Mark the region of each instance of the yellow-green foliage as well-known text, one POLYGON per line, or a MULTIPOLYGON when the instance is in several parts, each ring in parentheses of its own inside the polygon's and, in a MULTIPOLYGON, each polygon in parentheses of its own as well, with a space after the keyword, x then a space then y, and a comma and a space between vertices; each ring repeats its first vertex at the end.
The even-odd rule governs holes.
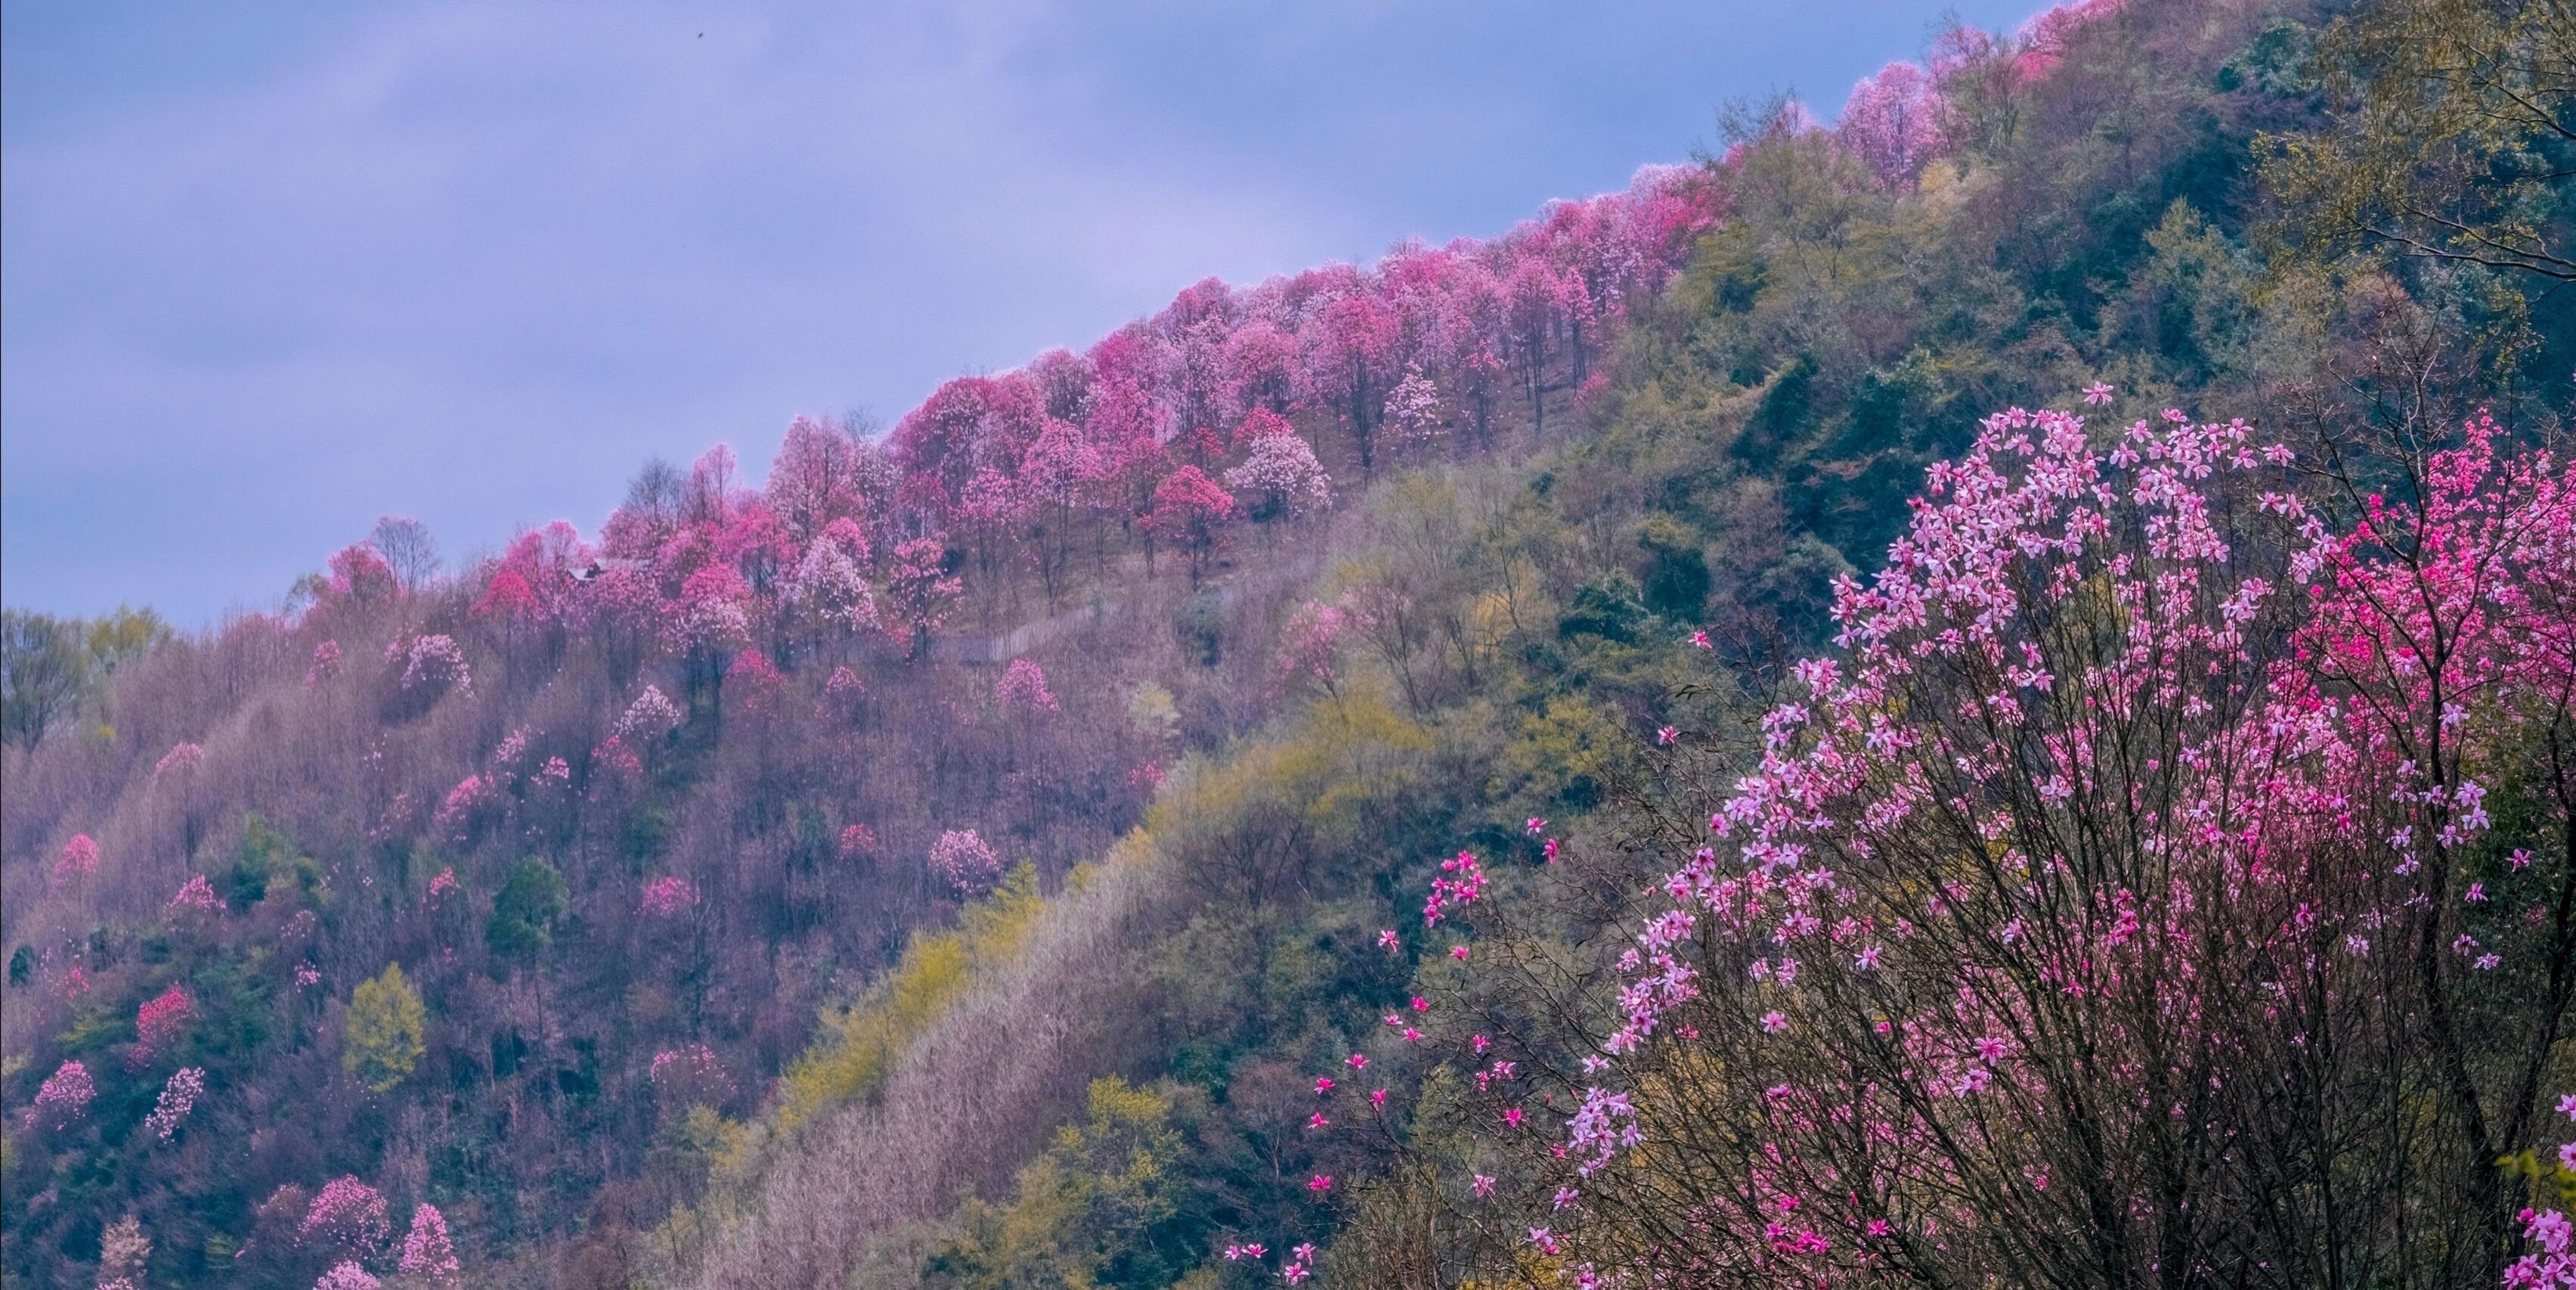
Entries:
POLYGON ((1173 1102, 1166 1093, 1107 1076, 1089 1085, 1086 1121, 1059 1129, 1049 1150, 1019 1172, 1012 1201, 999 1207, 971 1203, 963 1213, 963 1235, 929 1261, 937 1284, 995 1290, 1008 1286, 1096 1287, 1113 1260, 1137 1270, 1149 1265, 1169 1275, 1188 1259, 1166 1228, 1178 1213, 1175 1170, 1183 1155, 1183 1136, 1173 1125, 1173 1102))
POLYGON ((1613 764, 1614 751, 1635 740, 1597 705, 1574 696, 1551 698, 1542 712, 1527 718, 1507 754, 1508 764, 1540 799, 1588 806, 1597 800, 1613 764))
POLYGON ((1015 957, 1046 904, 1032 868, 1022 864, 987 898, 968 907, 955 930, 915 937, 897 968, 862 1000, 825 1011, 822 1035, 782 1076, 776 1113, 778 1129, 791 1131, 815 1115, 870 1091, 884 1078, 905 1046, 933 1023, 965 991, 980 968, 1015 957))
POLYGON ((408 1077, 424 1052, 425 1006, 408 984, 398 964, 390 964, 382 974, 355 987, 348 1015, 343 1055, 344 1067, 377 1093, 388 1091, 408 1077))

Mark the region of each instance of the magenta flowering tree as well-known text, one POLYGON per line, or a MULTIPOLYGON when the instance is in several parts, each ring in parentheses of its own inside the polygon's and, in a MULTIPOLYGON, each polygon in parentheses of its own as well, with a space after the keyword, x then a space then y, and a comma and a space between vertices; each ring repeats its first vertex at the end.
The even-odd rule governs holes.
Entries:
POLYGON ((1162 481, 1155 491, 1153 507, 1145 522, 1150 532, 1183 553, 1194 588, 1200 582, 1211 559, 1225 540, 1227 523, 1234 515, 1234 498, 1194 466, 1185 466, 1162 481))
POLYGON ((1026 717, 1059 711, 1059 702, 1049 688, 1043 669, 1033 659, 1013 659, 995 686, 995 701, 1006 713, 1026 717))
POLYGON ((682 877, 666 875, 646 883, 639 904, 639 913, 649 918, 666 919, 684 918, 693 912, 700 904, 700 893, 696 884, 682 877))
POLYGON ((58 853, 50 875, 52 884, 58 888, 78 882, 96 870, 100 853, 96 842, 86 834, 75 834, 64 845, 58 853))
POLYGON ((948 617, 962 593, 962 581, 945 573, 945 544, 938 536, 911 539, 895 548, 886 588, 888 604, 894 615, 893 624, 907 636, 911 657, 918 658, 926 648, 931 632, 948 617))
MULTIPOLYGON (((1476 1106, 1505 1103, 1483 1137, 1549 1225, 1507 1243, 1560 1255, 1584 1285, 1618 1276, 1800 1286, 1854 1282, 2145 1285, 2180 1267, 2217 1284, 2490 1284, 2506 1270, 2520 1176, 2554 1189, 2564 1177, 2526 1152, 2566 1013, 2576 900, 2568 858, 2576 793, 2576 518, 2565 468, 2545 453, 2506 454, 2484 421, 2408 476, 2404 506, 2351 486, 2357 520, 2342 534, 2292 491, 2289 454, 2256 444, 2243 424, 2137 423, 2101 452, 2077 417, 2013 412, 1991 419, 1964 461, 1935 468, 1884 573, 1836 587, 1837 654, 1798 665, 1794 695, 1764 718, 1759 763, 1727 790, 1688 743, 1651 754, 1671 767, 1627 801, 1637 851, 1687 857, 1655 887, 1635 943, 1618 959, 1615 1021, 1546 1041, 1474 1034, 1476 1106), (1531 1090, 1564 1109, 1555 1131, 1519 1100, 1531 1090)), ((1508 963, 1549 963, 1498 908, 1475 916, 1508 963)), ((1587 977, 1532 970, 1532 1000, 1583 998, 1587 977)), ((1471 1232, 1496 1226, 1483 1176, 1465 1208, 1471 1232)), ((1452 873, 1435 888, 1432 913, 1468 914, 1452 873)))
POLYGON ((136 1043, 133 1057, 138 1064, 166 1049, 184 1036, 196 1015, 194 1002, 184 988, 174 984, 161 994, 139 1005, 136 1018, 136 1043))
POLYGON ((733 1094, 734 1086, 721 1061, 709 1047, 701 1042, 658 1052, 651 1062, 649 1076, 657 1097, 668 1111, 681 1112, 694 1105, 720 1105, 733 1094))
POLYGON ((1838 136, 1869 168, 1882 184, 1894 189, 1911 185, 1924 166, 1943 149, 1940 100, 1930 74, 1911 62, 1893 62, 1855 86, 1835 127, 1838 136))

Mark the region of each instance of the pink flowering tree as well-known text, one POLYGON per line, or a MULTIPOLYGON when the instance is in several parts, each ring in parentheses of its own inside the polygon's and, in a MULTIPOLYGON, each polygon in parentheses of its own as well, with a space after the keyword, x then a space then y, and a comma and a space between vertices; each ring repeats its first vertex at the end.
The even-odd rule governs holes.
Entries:
POLYGON ((963 591, 962 581, 945 573, 945 543, 938 537, 926 537, 905 542, 895 549, 886 587, 888 605, 894 617, 890 625, 904 634, 912 658, 919 658, 927 647, 930 634, 952 612, 963 591))
POLYGON ((145 1127, 163 1141, 170 1140, 189 1114, 205 1089, 205 1071, 198 1067, 186 1067, 174 1072, 157 1098, 155 1108, 146 1118, 145 1127))
POLYGON ((695 911, 700 903, 700 892, 696 884, 682 877, 667 875, 652 880, 645 885, 639 904, 639 913, 648 918, 674 920, 686 918, 695 911))
POLYGON ((133 1053, 134 1061, 139 1064, 166 1050, 185 1036, 196 1015, 194 1002, 182 986, 174 984, 162 993, 138 1006, 136 1021, 137 1039, 133 1053))
MULTIPOLYGON (((1243 463, 1224 472, 1225 486, 1250 497, 1244 508, 1247 516, 1257 523, 1318 512, 1330 506, 1330 478, 1303 437, 1288 428, 1284 420, 1272 417, 1277 429, 1264 428, 1249 439, 1249 450, 1243 463)), ((1248 431, 1256 425, 1251 417, 1244 422, 1248 431)))
POLYGON ((731 1096, 735 1088, 719 1057, 704 1043, 694 1043, 656 1053, 650 1065, 649 1077, 657 1097, 666 1111, 681 1112, 694 1105, 721 1105, 731 1096))
POLYGON ((96 842, 86 834, 76 834, 67 841, 57 854, 50 876, 52 885, 59 889, 78 883, 96 870, 100 853, 96 842))
POLYGON ((1044 671, 1035 661, 1024 659, 1013 659, 995 685, 995 700, 1004 712, 1023 718, 1058 711, 1060 704, 1049 688, 1044 671))
POLYGON ((1894 62, 1856 84, 1838 120, 1835 133, 1859 157, 1881 183, 1893 189, 1909 186, 1942 148, 1941 104, 1931 76, 1922 68, 1910 62, 1894 62))
POLYGON ((372 1258, 383 1250, 391 1235, 387 1201, 381 1192, 352 1176, 344 1176, 325 1185, 311 1201, 296 1229, 297 1246, 327 1258, 343 1258, 354 1261, 372 1258))
POLYGON ((929 859, 931 869, 945 884, 962 897, 972 898, 991 890, 1001 877, 1002 867, 999 858, 974 829, 944 831, 931 848, 929 859))
MULTIPOLYGON (((2521 1175, 2551 1195, 2564 1177, 2529 1153, 2576 960, 2571 804, 2576 802, 2576 521, 2566 469, 2545 453, 2507 453, 2485 422, 2405 476, 2405 505, 2344 483, 2357 514, 2343 531, 2289 489, 2291 459, 2238 424, 2138 423, 2102 451, 2077 417, 2013 412, 1991 419, 1964 461, 1935 468, 1884 573, 1836 587, 1837 653, 1798 665, 1794 690, 1764 718, 1758 764, 1723 788, 1729 757, 1685 742, 1643 754, 1662 768, 1624 793, 1627 844, 1568 866, 1588 890, 1633 890, 1641 870, 1673 863, 1639 908, 1640 932, 1607 969, 1618 1003, 1606 1026, 1550 1029, 1600 988, 1503 907, 1444 872, 1429 910, 1494 942, 1474 998, 1519 997, 1523 1024, 1439 1035, 1478 1063, 1463 1110, 1481 1157, 1401 1161, 1391 1178, 1502 1247, 1556 1256, 1586 1285, 1621 1277, 1790 1286, 1865 1282, 2145 1284, 2173 1267, 2250 1283, 2341 1276, 2392 1285, 2492 1284, 2507 1271, 2521 1175), (1509 1230, 1484 1162, 1535 1226, 1509 1230)), ((2565 1234, 2539 1222, 2531 1238, 2563 1251, 2565 1234)))
POLYGON ((96 1094, 95 1083, 85 1064, 76 1059, 65 1062, 43 1081, 21 1120, 29 1126, 61 1127, 82 1117, 96 1094))
POLYGON ((1150 533, 1183 553, 1194 588, 1200 582, 1209 563, 1225 540, 1227 523, 1234 514, 1234 498, 1194 466, 1185 466, 1165 479, 1155 490, 1153 508, 1145 522, 1150 533))
POLYGON ((460 1270, 443 1213, 434 1205, 422 1203, 415 1208, 403 1245, 398 1270, 405 1276, 432 1283, 444 1281, 460 1270))

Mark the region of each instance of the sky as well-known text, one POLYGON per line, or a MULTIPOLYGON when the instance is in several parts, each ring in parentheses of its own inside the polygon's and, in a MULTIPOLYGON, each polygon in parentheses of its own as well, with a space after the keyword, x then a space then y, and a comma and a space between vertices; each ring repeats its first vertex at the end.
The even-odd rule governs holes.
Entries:
MULTIPOLYGON (((389 513, 422 518, 453 563, 556 517, 593 529, 647 457, 685 461, 726 440, 756 478, 791 416, 868 410, 889 422, 948 377, 1013 368, 1050 345, 1078 348, 1210 274, 1235 282, 1381 253, 1397 240, 1497 234, 1554 198, 1618 189, 1641 164, 1686 160, 1729 98, 1791 88, 1828 116, 1862 75, 1923 48, 1944 10, 1928 0, 1587 0, 976 0, 898 5, 834 4, 13 0, 0 11, 0 596, 11 606, 74 614, 147 603, 185 627, 277 604, 293 581, 389 513)), ((1949 9, 1988 28, 2007 28, 2037 3, 1958 0, 1949 9)))

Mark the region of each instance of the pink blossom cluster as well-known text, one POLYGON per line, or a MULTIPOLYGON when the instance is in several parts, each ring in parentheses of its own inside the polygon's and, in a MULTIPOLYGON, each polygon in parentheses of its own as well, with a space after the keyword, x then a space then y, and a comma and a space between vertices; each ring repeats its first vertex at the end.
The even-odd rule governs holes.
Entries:
POLYGON ((440 1210, 432 1204, 422 1203, 415 1208, 403 1246, 398 1269, 404 1276, 431 1282, 441 1281, 457 1272, 461 1266, 454 1252, 447 1224, 440 1210))
POLYGON ((444 634, 424 634, 411 639, 403 655, 404 664, 399 680, 400 689, 439 695, 448 693, 471 694, 471 673, 461 647, 452 636, 444 634))
POLYGON ((298 1227, 297 1244, 308 1249, 360 1259, 370 1257, 383 1248, 391 1236, 387 1202, 382 1193, 352 1176, 343 1176, 325 1185, 312 1199, 298 1227))
POLYGON ((40 1085, 37 1095, 23 1115, 23 1122, 29 1125, 43 1124, 59 1126, 81 1117, 96 1094, 95 1084, 85 1064, 77 1060, 68 1060, 40 1085))
POLYGON ((676 918, 686 914, 699 904, 700 893, 696 884, 684 878, 665 875, 645 884, 638 911, 648 917, 676 918))
POLYGON ((173 745, 156 763, 153 772, 156 779, 192 771, 202 764, 205 758, 205 750, 197 743, 184 741, 173 745))
POLYGON ((1019 714, 1052 713, 1059 710, 1059 702, 1049 688, 1044 671, 1036 662, 1023 658, 1012 660, 995 686, 995 701, 1007 712, 1019 714))
POLYGON ((1001 862, 991 848, 974 829, 944 831, 931 848, 929 859, 931 869, 961 896, 973 897, 990 890, 1001 875, 1001 862))
POLYGON ((64 845, 59 852, 51 872, 52 882, 58 887, 77 881, 95 871, 99 858, 99 849, 95 841, 86 834, 75 834, 64 845))
POLYGON ((716 1054, 704 1043, 694 1043, 678 1048, 658 1052, 651 1061, 649 1077, 657 1092, 671 1106, 719 1103, 733 1092, 733 1083, 716 1054))
POLYGON ((190 877, 171 898, 166 907, 172 911, 211 914, 219 911, 223 904, 205 875, 197 874, 190 877))
POLYGON ((144 1125, 163 1141, 169 1140, 192 1110, 196 1101, 204 1091, 204 1069, 196 1067, 185 1067, 173 1073, 158 1096, 155 1108, 146 1118, 144 1125))
POLYGON ((173 984, 161 994, 139 1005, 136 1020, 138 1057, 150 1055, 163 1049, 183 1036, 196 1014, 194 1003, 182 986, 173 984))
POLYGON ((838 855, 845 860, 857 860, 872 856, 877 852, 877 841, 873 832, 863 823, 853 823, 841 829, 837 844, 838 855))
POLYGON ((305 683, 309 687, 315 687, 339 674, 344 651, 336 639, 325 639, 315 645, 305 683))

